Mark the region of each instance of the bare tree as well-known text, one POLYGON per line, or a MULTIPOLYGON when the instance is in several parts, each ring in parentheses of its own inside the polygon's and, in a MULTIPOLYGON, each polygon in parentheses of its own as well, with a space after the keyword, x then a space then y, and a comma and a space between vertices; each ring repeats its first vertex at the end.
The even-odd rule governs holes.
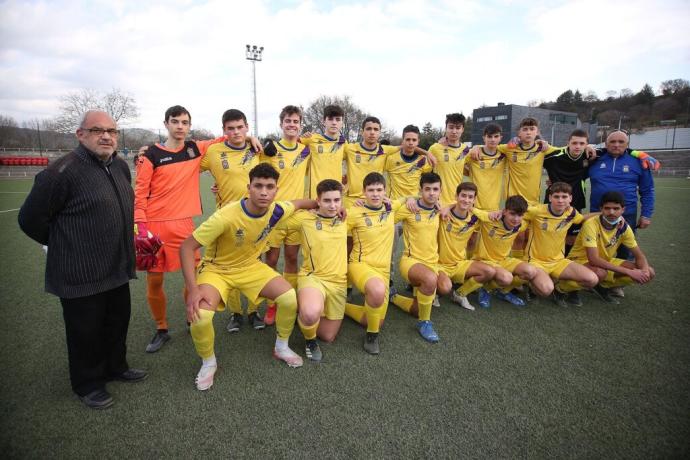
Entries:
POLYGON ((136 119, 139 115, 138 108, 134 99, 130 94, 122 92, 119 88, 114 88, 109 92, 104 94, 92 89, 83 89, 79 91, 69 93, 60 97, 60 105, 59 109, 60 113, 54 120, 55 129, 64 133, 73 133, 78 127, 78 125, 85 112, 89 110, 102 110, 108 113, 116 122, 120 123, 136 119))
POLYGON ((305 131, 321 132, 323 118, 324 108, 329 105, 336 105, 342 108, 345 114, 343 128, 343 134, 347 140, 352 141, 357 139, 363 121, 367 116, 365 112, 361 109, 351 100, 350 96, 327 96, 323 95, 312 101, 304 112, 303 122, 305 131))

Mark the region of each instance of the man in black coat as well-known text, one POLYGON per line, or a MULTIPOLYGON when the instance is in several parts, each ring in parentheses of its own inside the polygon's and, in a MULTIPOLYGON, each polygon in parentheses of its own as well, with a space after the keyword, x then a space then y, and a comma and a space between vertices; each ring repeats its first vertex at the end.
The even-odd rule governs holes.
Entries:
POLYGON ((142 380, 147 376, 144 371, 129 368, 126 358, 126 341, 131 309, 129 280, 135 278, 135 260, 133 240, 133 193, 129 169, 125 161, 116 156, 118 131, 114 120, 105 112, 90 111, 85 114, 76 134, 80 144, 74 151, 60 158, 36 176, 33 188, 19 212, 19 225, 27 235, 48 248, 45 278, 45 290, 59 297, 63 308, 71 383, 73 390, 88 407, 102 409, 113 405, 113 400, 105 386, 107 381, 118 380, 133 382, 142 380))

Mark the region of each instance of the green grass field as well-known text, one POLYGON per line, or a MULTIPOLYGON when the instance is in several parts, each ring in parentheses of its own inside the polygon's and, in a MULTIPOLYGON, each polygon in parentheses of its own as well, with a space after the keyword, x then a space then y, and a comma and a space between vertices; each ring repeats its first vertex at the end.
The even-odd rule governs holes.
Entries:
MULTIPOLYGON (((442 342, 428 345, 416 333, 413 319, 391 305, 382 337, 382 354, 374 358, 361 351, 362 329, 347 319, 336 343, 324 346, 324 362, 292 370, 271 359, 274 329, 256 332, 247 328, 232 336, 224 330, 228 312, 215 315, 217 353, 220 368, 211 391, 195 391, 193 380, 200 365, 185 327, 179 273, 166 279, 173 340, 156 355, 143 352, 155 329, 146 307, 144 277, 131 283, 133 307, 128 343, 130 365, 148 370, 151 376, 140 384, 111 383, 108 388, 116 399, 115 407, 103 412, 86 409, 71 393, 68 378, 64 328, 58 299, 43 292, 44 256, 42 249, 19 231, 16 210, 23 201, 32 181, 0 180, 1 292, 0 452, 4 458, 154 458, 159 457, 290 458, 421 458, 426 457, 455 458, 687 458, 690 454, 690 263, 690 233, 690 180, 661 178, 657 182, 657 211, 651 227, 639 233, 639 241, 657 272, 657 278, 649 287, 629 287, 621 305, 607 305, 587 294, 582 308, 560 309, 548 300, 538 300, 522 311, 495 299, 491 309, 468 312, 444 299, 432 316, 442 342)), ((303 354, 303 340, 297 330, 290 343, 303 354)), ((204 194, 206 211, 212 210, 210 195, 204 194)))

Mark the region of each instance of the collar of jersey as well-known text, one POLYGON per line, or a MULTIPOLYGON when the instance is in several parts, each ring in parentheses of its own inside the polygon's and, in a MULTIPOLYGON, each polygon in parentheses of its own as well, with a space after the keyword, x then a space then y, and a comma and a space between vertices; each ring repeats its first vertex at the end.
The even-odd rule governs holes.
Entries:
POLYGON ((240 202, 243 211, 248 217, 253 218, 258 218, 262 217, 267 213, 265 213, 258 215, 253 214, 247 210, 249 209, 246 208, 245 202, 248 198, 242 198, 240 202))
POLYGON ((453 145, 449 143, 448 143, 447 147, 455 149, 459 148, 463 145, 462 144, 461 142, 459 145, 453 145))
POLYGON ((454 217, 455 217, 460 220, 464 220, 468 218, 470 214, 470 211, 468 211, 467 216, 463 218, 464 217, 461 217, 455 213, 454 208, 450 208, 452 209, 450 210, 454 217))
POLYGON ((223 143, 229 148, 236 151, 241 151, 246 149, 247 147, 247 143, 245 142, 244 146, 240 147, 236 147, 232 146, 227 140, 223 143))
POLYGON ((362 142, 359 143, 359 144, 362 149, 367 152, 374 152, 378 149, 379 145, 378 143, 371 149, 369 149, 364 146, 362 142))
POLYGON ((334 142, 338 140, 337 138, 332 138, 327 135, 324 133, 322 133, 322 135, 325 139, 329 141, 334 142))
POLYGON ((514 231, 515 231, 515 229, 520 227, 521 226, 513 227, 508 227, 505 222, 502 216, 501 220, 502 226, 503 226, 505 230, 514 231))
POLYGON ((321 215, 317 212, 316 214, 319 218, 324 219, 334 219, 338 215, 330 217, 321 215))
POLYGON ((282 144, 280 140, 274 142, 279 145, 283 150, 288 151, 293 151, 297 149, 299 144, 297 143, 299 142, 295 142, 295 146, 291 148, 286 146, 282 144))
POLYGON ((379 208, 375 208, 371 207, 366 204, 365 204, 362 206, 370 210, 375 211, 379 211, 384 208, 384 207, 383 203, 379 208))
POLYGON ((520 150, 525 151, 529 151, 537 146, 536 141, 535 142, 532 146, 532 147, 527 148, 523 147, 522 143, 519 143, 518 146, 520 150))
POLYGON ((492 154, 486 151, 482 145, 481 149, 483 154, 488 156, 490 157, 494 157, 499 154, 498 150, 494 153, 492 154))
POLYGON ((419 154, 415 153, 414 152, 412 156, 406 156, 401 149, 400 152, 400 156, 403 161, 407 163, 411 163, 415 161, 419 158, 419 154))
POLYGON ((567 209, 562 212, 564 213, 559 214, 555 214, 552 209, 550 203, 548 203, 547 206, 547 208, 550 214, 555 217, 560 217, 564 215, 566 213, 567 209))
POLYGON ((585 156, 585 151, 582 152, 578 157, 574 158, 570 155, 570 152, 569 147, 566 147, 565 152, 569 159, 573 161, 578 161, 584 154, 585 156))
POLYGON ((427 207, 421 204, 421 199, 418 199, 417 202, 417 206, 422 209, 427 210, 432 210, 435 208, 433 207, 427 207))

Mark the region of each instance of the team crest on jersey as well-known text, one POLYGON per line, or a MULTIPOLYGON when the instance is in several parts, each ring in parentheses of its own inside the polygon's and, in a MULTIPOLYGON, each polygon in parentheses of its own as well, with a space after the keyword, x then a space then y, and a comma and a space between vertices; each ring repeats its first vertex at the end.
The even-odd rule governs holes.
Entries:
POLYGON ((323 147, 320 143, 317 147, 317 151, 318 153, 322 153, 324 152, 323 147))
POLYGON ((421 217, 420 213, 415 213, 415 221, 419 222, 421 221, 421 217))
POLYGON ((372 226, 372 222, 370 218, 366 215, 364 215, 364 221, 367 227, 371 227, 372 226))
POLYGON ((193 148, 192 147, 188 147, 186 151, 190 159, 191 158, 195 158, 196 156, 196 154, 193 148))
POLYGON ((444 150, 444 160, 445 162, 449 162, 450 159, 448 150, 446 147, 444 150))
POLYGON ((512 160, 513 162, 517 162, 518 160, 517 161, 518 155, 517 157, 517 152, 513 152, 512 155, 512 160))
POLYGON ((599 168, 601 169, 605 169, 606 168, 606 164, 602 162, 599 168))
POLYGON ((485 165, 484 161, 482 160, 479 165, 480 169, 485 169, 486 166, 485 165))
POLYGON ((630 170, 629 165, 624 165, 622 169, 622 170, 624 173, 628 173, 630 170))
POLYGON ((221 161, 221 165, 224 170, 230 169, 229 168, 229 163, 227 159, 222 159, 221 161))
POLYGON ((586 159, 584 159, 582 165, 583 163, 583 167, 586 168, 589 166, 589 161, 586 159))
POLYGON ((284 169, 285 167, 285 163, 283 159, 280 159, 278 163, 278 165, 280 169, 284 169))
POLYGON ((450 222, 448 222, 446 226, 446 230, 447 232, 451 232, 453 227, 452 223, 450 222))
POLYGON ((548 224, 545 220, 541 225, 541 229, 544 231, 547 231, 548 229, 548 224))
POLYGON ((361 163, 361 156, 358 152, 355 156, 355 163, 361 163))
POLYGON ((322 221, 319 219, 317 219, 315 223, 315 228, 318 230, 322 230, 322 221))
POLYGON ((488 231, 488 235, 491 237, 494 237, 496 233, 496 229, 495 228, 491 228, 489 232, 488 231))
POLYGON ((245 234, 244 229, 240 228, 235 233, 235 246, 238 247, 243 245, 244 243, 245 234))

